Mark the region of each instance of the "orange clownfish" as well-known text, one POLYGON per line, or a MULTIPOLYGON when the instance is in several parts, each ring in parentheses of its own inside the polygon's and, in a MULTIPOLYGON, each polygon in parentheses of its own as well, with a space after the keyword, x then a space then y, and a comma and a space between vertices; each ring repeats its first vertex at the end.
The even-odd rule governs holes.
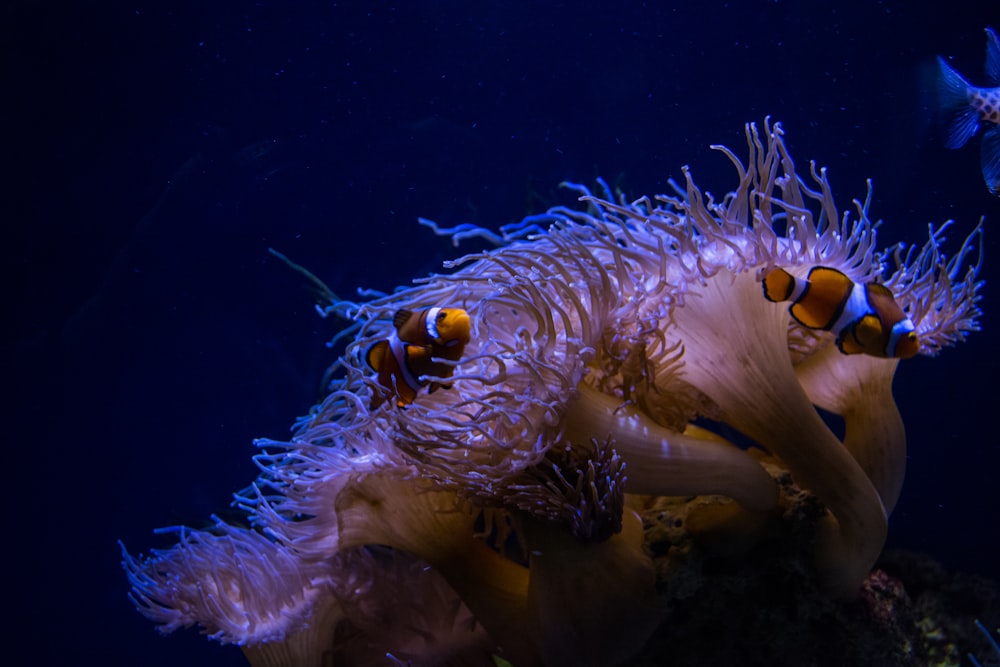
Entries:
POLYGON ((404 308, 396 312, 393 319, 394 330, 387 339, 376 342, 366 351, 366 362, 377 374, 378 383, 386 390, 373 396, 372 407, 379 405, 388 397, 395 395, 397 407, 404 407, 413 402, 419 389, 428 385, 430 391, 449 386, 421 380, 421 376, 448 377, 452 375, 454 366, 432 359, 460 360, 465 346, 469 341, 471 324, 468 313, 464 309, 434 307, 416 313, 404 308))
POLYGON ((836 344, 843 354, 866 354, 877 357, 892 358, 910 358, 917 354, 920 347, 913 323, 904 313, 890 290, 883 285, 872 282, 863 285, 856 283, 843 273, 833 268, 818 266, 811 269, 806 279, 796 278, 780 267, 767 272, 763 280, 764 295, 771 302, 792 301, 789 311, 794 319, 804 327, 831 331, 837 335, 836 344))

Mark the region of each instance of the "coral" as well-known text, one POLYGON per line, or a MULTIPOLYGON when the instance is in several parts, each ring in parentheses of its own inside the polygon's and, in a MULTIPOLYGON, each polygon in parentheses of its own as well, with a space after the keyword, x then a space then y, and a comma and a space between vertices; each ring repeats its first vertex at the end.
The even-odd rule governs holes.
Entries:
POLYGON ((241 645, 253 664, 321 664, 332 655, 345 664, 365 664, 363 645, 413 664, 486 664, 490 656, 516 664, 621 664, 688 629, 696 637, 720 631, 698 615, 738 596, 777 596, 785 606, 723 633, 782 652, 809 635, 774 636, 787 620, 822 624, 848 606, 868 603, 867 623, 897 623, 905 596, 886 578, 872 575, 904 474, 905 434, 890 388, 898 360, 841 354, 830 333, 804 328, 762 294, 761 277, 777 266, 798 277, 817 265, 834 267, 856 283, 884 283, 916 330, 920 354, 933 355, 977 328, 979 227, 950 259, 941 254, 944 228, 933 228, 922 248, 879 250, 867 200, 840 216, 825 171, 811 165, 809 182, 795 171, 779 124, 747 125, 747 162, 718 146, 737 170, 738 186, 720 200, 700 191, 689 172, 675 195, 628 201, 607 191, 602 198, 575 184, 583 208, 558 207, 495 233, 467 226, 437 233, 495 241, 498 247, 447 263, 448 272, 362 303, 331 299, 322 312, 351 322, 336 339, 347 343, 324 400, 299 421, 289 442, 261 440, 258 479, 236 497, 252 528, 238 530, 220 523, 212 533, 185 533, 176 549, 126 561, 139 609, 166 631, 195 623, 220 640, 241 645), (433 387, 398 401, 381 400, 392 388, 367 367, 368 352, 392 336, 397 312, 457 308, 467 313, 471 332, 460 359, 434 357, 440 375, 416 378, 433 387), (434 573, 433 594, 403 598, 375 574, 396 562, 426 564, 434 573), (405 619, 411 609, 426 620, 421 642, 406 621, 378 623, 383 616, 405 619), (844 419, 843 441, 821 419, 817 406, 844 419), (247 553, 212 563, 209 552, 234 544, 247 553), (277 560, 285 565, 275 575, 247 565, 277 560), (271 596, 244 595, 260 576, 271 596), (388 547, 399 559, 374 557, 388 547))
POLYGON ((778 508, 751 528, 742 520, 736 535, 718 520, 730 516, 732 501, 718 496, 694 499, 645 497, 635 500, 658 573, 662 621, 642 651, 626 663, 631 667, 668 664, 677 667, 713 664, 783 667, 856 665, 860 667, 959 665, 968 651, 989 657, 990 649, 973 624, 975 618, 995 619, 1000 607, 1000 589, 996 583, 975 576, 949 573, 942 565, 919 553, 895 550, 885 552, 862 583, 856 600, 833 600, 817 583, 811 554, 817 515, 825 511, 813 495, 799 488, 788 473, 768 463, 780 489, 778 508))

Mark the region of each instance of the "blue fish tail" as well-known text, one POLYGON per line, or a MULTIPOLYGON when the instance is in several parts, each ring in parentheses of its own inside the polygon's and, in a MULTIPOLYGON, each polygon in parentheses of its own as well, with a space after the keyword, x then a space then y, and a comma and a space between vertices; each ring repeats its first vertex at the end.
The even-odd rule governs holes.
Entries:
POLYGON ((985 69, 987 81, 990 87, 1000 86, 1000 40, 997 35, 991 28, 987 27, 985 31, 987 35, 987 51, 985 69))
POLYGON ((939 80, 938 84, 939 106, 947 121, 947 131, 946 146, 953 149, 960 148, 975 134, 979 124, 979 115, 970 104, 968 93, 970 86, 968 82, 943 59, 939 56, 939 80))
POLYGON ((981 147, 981 163, 983 176, 987 186, 992 194, 1000 196, 1000 125, 992 125, 982 138, 981 147))

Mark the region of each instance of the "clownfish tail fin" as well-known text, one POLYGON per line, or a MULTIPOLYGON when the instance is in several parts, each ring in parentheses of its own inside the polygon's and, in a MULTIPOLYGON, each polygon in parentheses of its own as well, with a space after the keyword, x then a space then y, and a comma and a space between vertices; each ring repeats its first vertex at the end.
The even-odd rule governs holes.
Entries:
POLYGON ((795 278, 785 270, 781 268, 775 268, 766 274, 763 279, 762 284, 764 295, 767 300, 773 302, 780 302, 789 300, 793 292, 795 285, 795 278))

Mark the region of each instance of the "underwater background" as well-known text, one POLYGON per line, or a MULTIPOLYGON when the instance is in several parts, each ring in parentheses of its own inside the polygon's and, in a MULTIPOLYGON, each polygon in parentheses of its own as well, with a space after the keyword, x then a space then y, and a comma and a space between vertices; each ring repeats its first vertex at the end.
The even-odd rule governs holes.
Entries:
POLYGON ((205 527, 255 475, 253 438, 286 436, 293 420, 318 399, 339 322, 319 318, 301 277, 268 253, 274 247, 348 299, 361 287, 387 291, 441 268, 441 261, 467 252, 416 223, 421 216, 448 227, 467 222, 493 228, 572 200, 560 181, 591 183, 598 175, 633 197, 669 191, 688 164, 699 186, 720 196, 737 184, 733 167, 711 144, 723 144, 744 155, 743 123, 780 120, 801 171, 810 159, 826 166, 842 211, 873 182, 872 218, 881 218, 880 246, 925 241, 927 224, 954 219, 949 252, 986 216, 982 331, 938 356, 901 362, 894 385, 908 434, 908 471, 886 546, 928 553, 950 570, 1000 578, 998 523, 1000 383, 1000 299, 994 279, 1000 269, 1000 198, 989 195, 979 169, 978 137, 961 150, 946 150, 935 105, 936 55, 982 86, 987 24, 1000 29, 1000 8, 984 2, 751 2, 722 3, 361 2, 11 3, 4 10, 7 154, 3 214, 8 293, 4 378, 8 384, 7 503, 8 600, 17 619, 13 635, 50 665, 244 665, 243 656, 190 630, 162 638, 130 603, 117 540, 136 553, 173 543, 153 528, 182 524, 205 527))

